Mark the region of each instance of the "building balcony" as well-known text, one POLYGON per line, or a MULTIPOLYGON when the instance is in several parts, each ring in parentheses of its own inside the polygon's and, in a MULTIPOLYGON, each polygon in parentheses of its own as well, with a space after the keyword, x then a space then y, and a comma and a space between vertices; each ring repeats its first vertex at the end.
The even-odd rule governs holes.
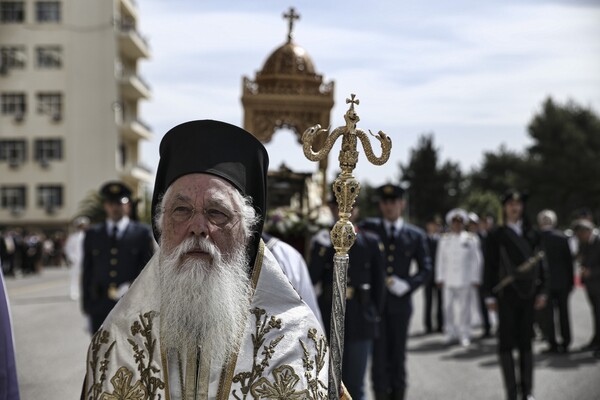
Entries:
POLYGON ((152 132, 149 126, 142 122, 136 119, 129 119, 124 121, 120 126, 120 131, 123 138, 129 140, 133 141, 146 140, 151 140, 153 136, 152 132))
POLYGON ((140 182, 150 182, 153 180, 154 176, 150 168, 146 166, 139 163, 127 163, 123 168, 121 175, 122 179, 127 182, 135 181, 140 182))
POLYGON ((122 14, 132 17, 136 17, 138 13, 137 10, 137 5, 135 0, 120 0, 120 2, 121 10, 122 14))
POLYGON ((151 90, 149 85, 139 76, 133 73, 124 73, 119 79, 120 87, 122 96, 126 98, 135 100, 142 99, 149 99, 151 95, 151 90))
POLYGON ((135 28, 135 26, 125 23, 121 23, 119 30, 119 44, 120 52, 130 58, 136 59, 139 58, 149 58, 150 54, 148 43, 135 28))

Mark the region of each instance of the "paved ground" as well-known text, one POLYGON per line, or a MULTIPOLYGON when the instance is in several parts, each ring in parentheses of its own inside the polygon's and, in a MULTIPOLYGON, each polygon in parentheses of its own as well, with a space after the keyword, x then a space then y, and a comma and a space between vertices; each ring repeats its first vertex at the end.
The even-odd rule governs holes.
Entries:
MULTIPOLYGON (((78 303, 69 299, 68 292, 69 271, 65 269, 46 268, 40 275, 6 279, 13 317, 18 370, 22 400, 49 400, 78 399, 83 379, 86 349, 90 338, 85 330, 86 322, 80 312, 78 303)), ((410 386, 407 398, 411 400, 440 399, 463 399, 503 400, 500 372, 495 355, 495 339, 488 339, 474 342, 468 350, 458 347, 445 348, 440 335, 422 335, 421 291, 414 294, 415 307, 409 343, 408 362, 410 386)), ((589 353, 574 353, 564 356, 548 356, 540 354, 543 344, 536 342, 535 392, 537 400, 600 400, 600 360, 595 358, 589 353)), ((578 287, 571 298, 571 307, 575 348, 589 341, 591 333, 591 314, 583 290, 578 287)))

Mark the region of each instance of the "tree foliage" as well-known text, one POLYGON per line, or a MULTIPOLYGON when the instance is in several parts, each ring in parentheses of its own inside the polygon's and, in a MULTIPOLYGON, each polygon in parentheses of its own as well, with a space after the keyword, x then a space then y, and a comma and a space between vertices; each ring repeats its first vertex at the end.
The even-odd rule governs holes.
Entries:
POLYGON ((443 215, 450 209, 459 205, 478 214, 498 215, 500 207, 499 199, 506 190, 513 188, 529 193, 528 212, 532 219, 541 209, 548 208, 556 210, 560 225, 566 226, 580 208, 592 208, 596 221, 600 220, 600 155, 600 118, 591 109, 583 107, 571 101, 561 106, 548 97, 543 103, 540 111, 533 116, 527 128, 533 144, 522 152, 508 150, 503 144, 497 151, 485 153, 480 167, 464 177, 458 165, 450 161, 441 164, 432 134, 421 136, 406 165, 400 165, 402 181, 410 185, 408 193, 410 219, 419 224, 434 215, 443 215))
MULTIPOLYGON (((550 208, 556 211, 560 221, 567 222, 579 208, 597 206, 600 202, 600 119, 591 109, 582 107, 571 101, 563 105, 557 104, 549 97, 543 104, 540 112, 534 116, 528 127, 528 132, 535 143, 527 149, 528 161, 527 176, 532 187, 532 195, 530 204, 534 209, 550 208)), ((596 218, 600 217, 596 208, 596 218)))
POLYGON ((461 185, 463 178, 462 173, 458 164, 448 161, 440 165, 438 151, 434 144, 433 134, 420 136, 416 149, 412 149, 409 161, 406 166, 400 165, 401 171, 401 181, 408 184, 408 194, 407 198, 409 218, 412 222, 421 225, 434 215, 442 215, 459 204, 462 192, 461 185))

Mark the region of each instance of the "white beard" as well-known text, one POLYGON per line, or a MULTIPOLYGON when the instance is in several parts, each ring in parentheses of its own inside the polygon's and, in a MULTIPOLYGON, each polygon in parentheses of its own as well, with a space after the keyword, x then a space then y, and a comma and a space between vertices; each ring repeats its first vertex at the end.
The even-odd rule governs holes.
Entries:
POLYGON ((179 350, 184 353, 200 346, 205 355, 207 350, 211 356, 211 368, 220 368, 229 353, 236 349, 240 334, 245 326, 250 304, 250 283, 245 252, 245 245, 237 243, 232 245, 231 252, 224 257, 215 245, 205 239, 188 238, 167 255, 159 250, 161 309, 161 337, 166 348, 179 350), (212 261, 193 259, 182 260, 181 256, 186 252, 198 247, 212 255, 212 261))

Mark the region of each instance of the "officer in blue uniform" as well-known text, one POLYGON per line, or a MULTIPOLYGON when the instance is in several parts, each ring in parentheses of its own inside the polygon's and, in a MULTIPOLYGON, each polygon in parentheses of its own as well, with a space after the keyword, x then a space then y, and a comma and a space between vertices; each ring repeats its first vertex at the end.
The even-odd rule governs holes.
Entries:
MULTIPOLYGON (((385 292, 385 283, 383 245, 375 234, 358 230, 355 242, 349 251, 349 263, 347 279, 345 326, 344 335, 344 349, 342 371, 342 379, 352 398, 356 400, 366 399, 363 386, 368 359, 372 352, 373 340, 379 336, 380 328, 380 317, 383 307, 385 292)), ((322 230, 313 238, 309 262, 309 271, 314 285, 321 283, 322 293, 318 298, 318 302, 327 334, 329 337, 332 308, 333 278, 333 259, 335 252, 331 242, 329 230, 322 230)), ((337 205, 332 195, 328 203, 334 216, 338 215, 337 205)), ((352 221, 356 218, 358 210, 355 206, 351 219, 352 221)))
POLYGON ((84 254, 82 280, 82 305, 84 313, 90 318, 91 328, 91 333, 96 332, 117 302, 121 298, 152 256, 154 249, 154 241, 149 227, 136 221, 130 220, 129 216, 131 199, 131 190, 121 182, 111 181, 101 187, 100 192, 107 217, 105 222, 95 225, 87 231, 84 241, 84 254))
POLYGON ((430 277, 432 267, 430 255, 424 231, 417 227, 406 223, 401 216, 406 203, 403 198, 404 190, 397 185, 387 184, 378 188, 377 191, 382 218, 368 219, 362 224, 362 228, 376 233, 385 246, 387 292, 382 320, 382 334, 374 343, 372 374, 376 400, 404 400, 407 385, 406 360, 406 347, 410 318, 413 310, 411 294, 430 277), (411 261, 416 261, 417 271, 411 275, 411 261))

